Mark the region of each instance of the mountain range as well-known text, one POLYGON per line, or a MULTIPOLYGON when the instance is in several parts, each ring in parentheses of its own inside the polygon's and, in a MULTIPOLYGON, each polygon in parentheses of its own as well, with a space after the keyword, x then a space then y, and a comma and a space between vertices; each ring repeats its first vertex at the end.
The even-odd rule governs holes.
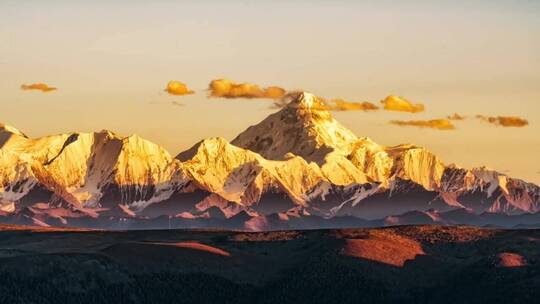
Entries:
POLYGON ((358 137, 334 119, 321 100, 306 91, 289 96, 287 105, 257 124, 247 129, 230 142, 220 137, 206 139, 173 157, 163 147, 135 135, 123 137, 109 131, 63 134, 31 139, 14 127, 0 124, 0 222, 41 225, 122 228, 204 227, 209 226, 256 230, 402 224, 419 220, 444 224, 462 223, 484 225, 534 225, 540 223, 540 190, 538 186, 483 167, 471 169, 447 164, 425 148, 409 144, 388 147, 377 144, 367 137, 358 137))

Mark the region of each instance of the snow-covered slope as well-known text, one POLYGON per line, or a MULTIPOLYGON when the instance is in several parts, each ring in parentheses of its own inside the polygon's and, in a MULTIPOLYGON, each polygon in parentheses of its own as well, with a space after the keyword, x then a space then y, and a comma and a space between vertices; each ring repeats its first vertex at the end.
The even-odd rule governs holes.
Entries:
POLYGON ((258 124, 250 127, 235 138, 231 143, 255 152, 268 159, 281 160, 289 153, 300 156, 309 161, 314 161, 320 164, 324 162, 324 157, 329 153, 335 150, 348 150, 350 146, 357 138, 352 132, 343 126, 332 117, 331 113, 327 111, 322 101, 310 93, 302 92, 290 96, 290 102, 282 109, 276 113, 272 114, 258 124))
POLYGON ((0 123, 0 148, 1 148, 9 141, 14 138, 18 138, 18 137, 22 138, 26 138, 26 135, 25 135, 17 129, 11 126, 0 123))
POLYGON ((504 174, 495 171, 485 167, 475 168, 469 170, 452 165, 445 168, 441 183, 441 192, 445 194, 445 199, 458 201, 463 205, 477 212, 487 211, 494 213, 500 213, 513 214, 527 212, 532 213, 540 211, 540 189, 537 185, 509 177, 504 174))
POLYGON ((181 167, 186 176, 204 190, 218 195, 225 200, 245 206, 257 204, 265 193, 271 191, 276 191, 286 194, 294 203, 305 204, 303 194, 320 181, 323 177, 319 168, 315 163, 310 164, 300 157, 291 157, 282 161, 275 161, 267 160, 258 154, 232 145, 222 138, 210 138, 199 143, 190 149, 177 155, 177 159, 183 161, 181 167))
POLYGON ((268 159, 275 160, 282 160, 295 155, 301 157, 309 162, 313 162, 319 165, 325 178, 336 184, 343 185, 354 183, 366 183, 368 179, 365 174, 350 162, 347 158, 357 138, 352 132, 335 120, 322 101, 310 93, 303 92, 289 95, 290 102, 283 109, 269 116, 258 124, 250 127, 235 138, 231 143, 235 145, 255 152, 268 159))
POLYGON ((137 136, 122 138, 108 131, 102 131, 95 133, 80 133, 64 134, 36 139, 31 139, 20 136, 10 139, 0 150, 0 165, 2 169, 1 185, 5 189, 0 194, 0 199, 4 203, 19 199, 30 192, 33 187, 39 185, 51 191, 61 201, 80 207, 99 207, 101 198, 106 195, 105 191, 115 191, 119 193, 112 195, 119 201, 110 203, 130 203, 140 200, 149 200, 157 188, 162 188, 164 184, 170 183, 174 170, 174 164, 168 152, 162 148, 137 136))

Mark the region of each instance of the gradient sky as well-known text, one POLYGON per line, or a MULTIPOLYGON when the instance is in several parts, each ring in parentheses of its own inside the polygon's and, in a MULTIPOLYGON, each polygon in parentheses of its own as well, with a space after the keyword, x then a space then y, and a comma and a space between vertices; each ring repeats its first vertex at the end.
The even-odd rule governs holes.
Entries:
POLYGON ((154 1, 47 1, 0 0, 0 121, 13 125, 31 136, 78 131, 94 131, 109 129, 124 135, 135 133, 162 145, 174 155, 205 137, 221 136, 231 140, 238 133, 272 113, 269 100, 223 99, 207 99, 205 91, 211 79, 222 78, 255 83, 262 86, 278 85, 291 90, 302 89, 324 97, 376 102, 394 93, 426 106, 425 112, 415 114, 380 111, 375 113, 351 112, 335 113, 335 117, 359 136, 367 136, 381 144, 388 145, 409 142, 425 146, 440 156, 445 162, 470 167, 483 165, 540 184, 540 1, 470 1, 458 4, 454 1, 154 1), (530 125, 523 128, 504 128, 473 120, 457 122, 455 131, 443 131, 391 125, 387 121, 442 118, 455 112, 468 115, 510 115, 528 118, 530 125), (188 96, 172 96, 162 91, 170 79, 182 81, 198 93, 188 96), (20 91, 20 84, 42 82, 58 88, 55 92, 20 91), (173 100, 185 106, 172 105, 173 100))

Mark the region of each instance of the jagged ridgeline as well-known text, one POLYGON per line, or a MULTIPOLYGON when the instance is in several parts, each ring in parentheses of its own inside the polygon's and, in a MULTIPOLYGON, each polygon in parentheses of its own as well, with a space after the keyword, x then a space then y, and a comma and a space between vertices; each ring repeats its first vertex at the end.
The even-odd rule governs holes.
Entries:
POLYGON ((409 144, 390 147, 382 146, 365 137, 359 138, 338 122, 315 96, 305 92, 291 96, 287 105, 237 136, 231 143, 221 138, 210 138, 202 141, 173 158, 167 151, 158 145, 137 136, 122 137, 109 131, 63 134, 33 139, 8 125, 0 125, 0 212, 2 221, 23 222, 44 225, 111 225, 110 221, 129 223, 140 221, 154 222, 166 216, 182 222, 184 226, 199 225, 206 221, 218 226, 230 226, 258 230, 300 221, 307 227, 316 227, 320 221, 334 218, 359 223, 363 220, 372 220, 414 211, 433 217, 437 213, 463 209, 473 214, 496 213, 509 215, 535 213, 540 210, 540 190, 537 186, 485 168, 465 169, 453 165, 447 166, 436 156, 424 148, 409 144))

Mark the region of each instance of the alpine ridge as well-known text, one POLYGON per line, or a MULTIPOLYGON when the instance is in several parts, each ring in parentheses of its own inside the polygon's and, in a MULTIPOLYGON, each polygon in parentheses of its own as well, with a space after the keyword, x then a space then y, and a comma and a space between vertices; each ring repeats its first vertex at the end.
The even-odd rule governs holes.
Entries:
POLYGON ((415 217, 430 218, 441 213, 464 210, 478 216, 488 213, 514 217, 540 212, 540 187, 485 168, 467 169, 445 164, 427 149, 410 144, 388 147, 380 145, 366 137, 358 137, 334 119, 321 100, 307 91, 286 95, 287 105, 257 124, 247 129, 230 142, 222 138, 205 139, 174 157, 161 147, 136 135, 123 137, 109 131, 62 134, 32 139, 13 127, 0 123, 0 221, 25 224, 130 228, 139 226, 160 227, 170 225, 171 217, 179 227, 217 226, 253 230, 330 226, 360 226, 381 219, 380 225, 399 223, 401 213, 426 212, 415 217))

